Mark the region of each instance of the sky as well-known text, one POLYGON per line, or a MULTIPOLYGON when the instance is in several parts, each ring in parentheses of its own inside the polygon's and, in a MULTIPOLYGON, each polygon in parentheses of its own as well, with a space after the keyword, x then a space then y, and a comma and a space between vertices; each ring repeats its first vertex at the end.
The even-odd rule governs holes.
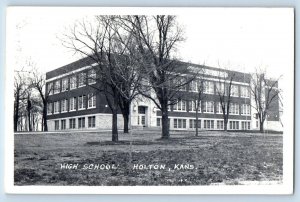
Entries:
POLYGON ((170 9, 155 9, 143 11, 143 9, 139 9, 127 10, 123 8, 111 10, 107 9, 102 10, 92 9, 49 8, 24 9, 14 9, 8 10, 7 25, 7 65, 19 69, 26 65, 27 61, 32 61, 41 72, 46 72, 60 67, 77 60, 81 57, 75 54, 70 50, 63 46, 60 39, 65 31, 69 27, 77 20, 96 14, 117 14, 121 13, 130 14, 149 14, 158 13, 177 14, 178 23, 184 28, 185 41, 178 45, 177 53, 183 61, 184 61, 216 67, 228 67, 239 71, 252 72, 257 68, 266 68, 269 76, 277 78, 285 73, 285 68, 293 66, 294 62, 293 17, 291 10, 283 9, 272 9, 262 8, 258 9, 244 8, 218 8, 170 9))

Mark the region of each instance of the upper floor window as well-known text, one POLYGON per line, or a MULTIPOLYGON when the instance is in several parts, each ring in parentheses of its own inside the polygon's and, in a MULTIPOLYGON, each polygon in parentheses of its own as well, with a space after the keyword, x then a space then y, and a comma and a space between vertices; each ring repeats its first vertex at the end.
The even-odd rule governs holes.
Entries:
POLYGON ((214 83, 211 81, 205 81, 203 84, 203 92, 207 94, 214 94, 214 83))
POLYGON ((52 83, 48 83, 47 86, 47 91, 49 95, 52 95, 53 93, 53 83, 51 82, 52 83))
POLYGON ((226 89, 225 88, 225 84, 223 83, 218 82, 220 83, 216 83, 216 93, 219 95, 223 95, 221 96, 226 95, 227 95, 226 89))
POLYGON ((204 102, 203 111, 205 113, 214 113, 214 102, 210 101, 206 101, 204 102))
POLYGON ((61 87, 60 83, 61 85, 60 80, 58 80, 54 82, 54 94, 55 94, 60 92, 60 85, 61 87))
POLYGON ((186 84, 187 82, 185 78, 181 77, 176 79, 174 80, 176 80, 176 84, 174 85, 178 86, 178 90, 182 91, 186 91, 186 84))
POLYGON ((248 104, 242 104, 241 107, 241 114, 244 115, 250 115, 250 105, 248 104))
POLYGON ((70 89, 75 89, 77 86, 77 79, 76 75, 72 76, 70 78, 70 89))
POLYGON ((189 84, 189 91, 192 92, 198 92, 198 89, 199 81, 195 80, 192 80, 189 84))
POLYGON ((61 101, 61 112, 67 112, 68 101, 69 100, 65 99, 61 101))
POLYGON ((245 86, 241 86, 240 88, 241 92, 241 97, 250 98, 250 92, 249 87, 245 86))
POLYGON ((178 100, 178 102, 173 106, 173 110, 176 111, 186 111, 186 101, 184 100, 178 100))
POLYGON ((238 86, 236 85, 231 85, 230 96, 237 97, 239 97, 238 86))
MULTIPOLYGON (((216 105, 216 109, 215 110, 217 114, 223 114, 223 111, 221 102, 217 102, 216 105)), ((222 103, 225 104, 225 114, 226 112, 226 103, 222 103)))
POLYGON ((79 96, 78 99, 78 108, 79 110, 87 108, 86 107, 86 97, 84 94, 83 96, 79 96))
POLYGON ((52 114, 53 112, 53 103, 47 103, 47 114, 52 114))
POLYGON ((92 84, 96 83, 96 73, 95 69, 92 69, 88 71, 88 84, 92 84))
POLYGON ((68 89, 68 78, 64 78, 63 80, 62 78, 62 92, 69 90, 68 89))
POLYGON ((76 109, 76 97, 72 97, 71 99, 70 97, 69 104, 69 111, 75 111, 76 109))
POLYGON ((83 73, 79 73, 78 82, 78 87, 81 87, 86 85, 86 73, 82 72, 83 73))
MULTIPOLYGON (((197 100, 192 100, 194 101, 189 101, 189 112, 196 112, 197 104, 197 100)), ((201 102, 200 100, 198 108, 198 112, 201 112, 201 102)))
POLYGON ((59 113, 59 101, 55 101, 57 102, 54 102, 54 113, 59 113))
POLYGON ((90 94, 88 94, 88 108, 95 108, 96 106, 96 95, 92 93, 90 94))
POLYGON ((229 112, 229 114, 238 115, 239 115, 239 104, 235 103, 230 103, 229 112))

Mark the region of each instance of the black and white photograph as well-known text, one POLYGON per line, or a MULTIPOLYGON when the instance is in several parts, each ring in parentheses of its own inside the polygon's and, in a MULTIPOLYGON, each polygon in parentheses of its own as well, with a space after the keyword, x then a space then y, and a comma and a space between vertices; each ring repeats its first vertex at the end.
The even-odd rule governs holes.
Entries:
POLYGON ((6 112, 5 184, 7 193, 97 194, 293 194, 294 98, 294 10, 290 8, 185 8, 76 7, 8 7, 6 26, 6 112))

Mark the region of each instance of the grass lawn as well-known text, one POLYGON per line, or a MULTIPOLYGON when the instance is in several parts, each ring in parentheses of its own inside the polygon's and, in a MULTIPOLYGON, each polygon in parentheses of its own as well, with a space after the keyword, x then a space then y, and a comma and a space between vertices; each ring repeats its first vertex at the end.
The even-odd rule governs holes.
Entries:
POLYGON ((274 134, 256 134, 236 132, 201 131, 199 137, 194 137, 192 133, 172 132, 170 140, 160 140, 159 132, 153 131, 146 132, 140 131, 131 135, 119 133, 120 143, 112 143, 110 133, 72 133, 61 134, 57 133, 37 134, 15 134, 15 164, 14 175, 15 185, 104 185, 108 186, 127 185, 199 185, 222 184, 230 185, 267 182, 281 183, 283 170, 282 135, 274 134), (61 168, 61 165, 78 165, 71 169, 61 168), (88 165, 92 169, 83 169, 88 165), (162 169, 154 169, 154 165, 158 167, 162 169), (99 168, 94 166, 98 164, 99 168))

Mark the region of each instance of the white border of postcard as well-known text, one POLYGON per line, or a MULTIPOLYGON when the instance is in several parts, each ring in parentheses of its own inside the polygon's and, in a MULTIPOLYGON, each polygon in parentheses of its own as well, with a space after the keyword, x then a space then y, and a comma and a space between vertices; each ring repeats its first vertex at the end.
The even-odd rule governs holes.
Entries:
MULTIPOLYGON (((13 103, 13 68, 9 68, 11 61, 6 60, 6 67, 5 90, 5 152, 5 189, 6 193, 39 194, 293 194, 294 164, 294 74, 294 66, 285 67, 287 76, 284 84, 291 90, 286 93, 285 101, 286 101, 284 116, 283 155, 283 183, 279 185, 222 185, 216 186, 212 185, 208 186, 50 186, 14 186, 14 148, 13 117, 13 108, 11 103, 13 103)), ((10 26, 9 22, 13 17, 14 12, 22 13, 26 14, 33 13, 37 15, 50 10, 54 13, 59 12, 63 12, 67 9, 72 12, 80 13, 93 14, 99 13, 103 14, 166 14, 184 14, 194 12, 199 12, 199 9, 205 9, 206 13, 211 9, 257 9, 262 12, 265 9, 276 9, 282 12, 287 12, 291 19, 289 23, 291 22, 294 30, 294 8, 223 8, 167 7, 105 7, 7 7, 6 41, 10 36, 9 34, 10 26)), ((12 47, 6 44, 6 59, 10 52, 12 47)), ((292 51, 294 58, 294 48, 292 51)), ((293 42, 294 45, 294 37, 292 37, 293 42)))

